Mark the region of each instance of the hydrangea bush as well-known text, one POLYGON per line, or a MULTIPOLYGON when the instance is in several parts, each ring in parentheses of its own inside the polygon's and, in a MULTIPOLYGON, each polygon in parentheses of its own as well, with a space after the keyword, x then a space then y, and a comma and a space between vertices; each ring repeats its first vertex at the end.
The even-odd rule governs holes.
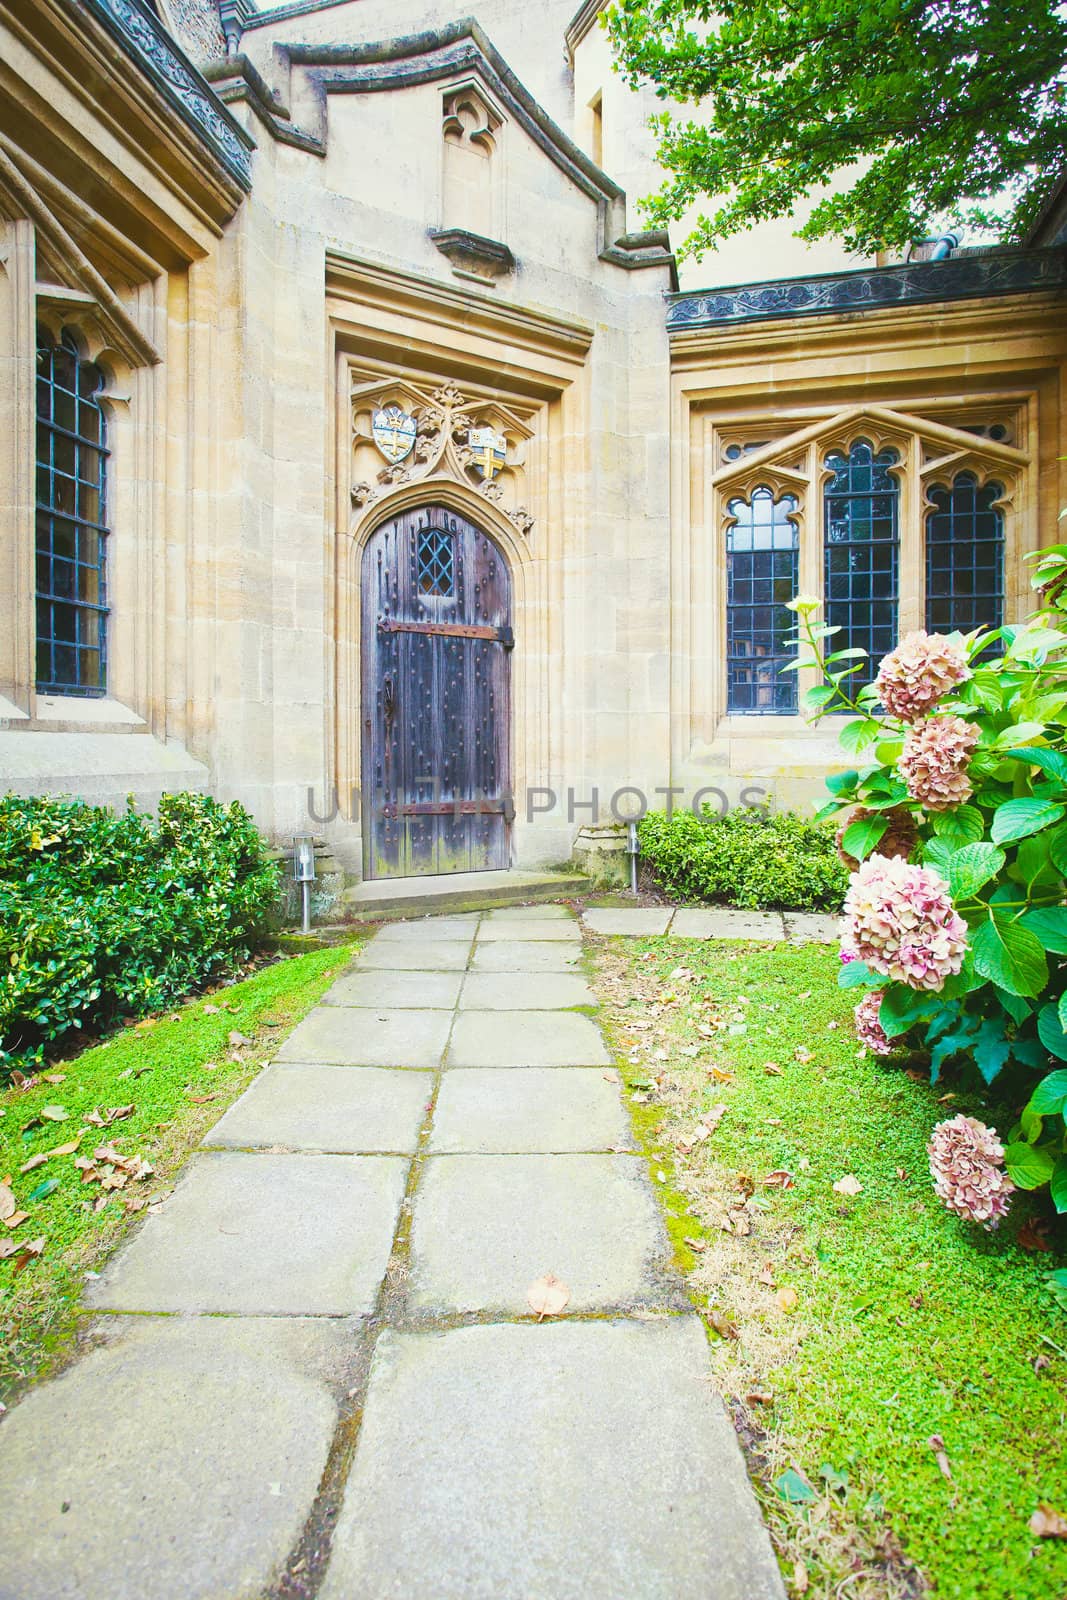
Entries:
POLYGON ((1057 1211, 1067 1212, 1067 623, 1067 547, 1043 554, 1037 576, 1046 603, 1024 624, 964 636, 911 633, 881 663, 874 683, 866 683, 861 649, 833 650, 833 629, 819 623, 817 602, 796 599, 800 653, 791 668, 815 668, 818 680, 805 699, 815 717, 846 713, 839 739, 854 765, 827 780, 831 797, 816 820, 837 819, 839 852, 851 872, 842 925, 841 986, 861 991, 855 1015, 858 1039, 878 1056, 904 1043, 928 1050, 932 1082, 950 1059, 967 1063, 1019 1112, 1005 1139, 972 1117, 954 1116, 934 1128, 928 1152, 936 1194, 956 1214, 991 1229, 1007 1214, 1012 1192, 1049 1186, 1057 1211))

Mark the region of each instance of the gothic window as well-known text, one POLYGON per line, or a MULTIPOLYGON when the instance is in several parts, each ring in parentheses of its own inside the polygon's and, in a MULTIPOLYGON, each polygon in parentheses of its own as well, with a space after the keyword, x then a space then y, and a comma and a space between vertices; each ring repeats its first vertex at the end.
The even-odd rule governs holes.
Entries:
POLYGON ((932 485, 927 495, 930 508, 926 516, 926 630, 932 632, 971 632, 979 627, 997 629, 1003 621, 1004 585, 1004 517, 997 503, 1005 495, 1002 485, 989 482, 980 488, 976 475, 966 471, 958 473, 949 485, 932 485))
POLYGON ((36 396, 36 679, 38 691, 100 696, 106 690, 106 464, 108 459, 106 420, 99 397, 105 378, 97 365, 82 359, 73 336, 66 330, 57 344, 46 330, 38 330, 36 396))
POLYGON ((876 453, 869 442, 858 439, 847 452, 831 451, 823 463, 831 475, 824 486, 824 563, 826 623, 842 630, 832 638, 831 649, 864 647, 870 657, 850 680, 852 692, 874 678, 880 658, 896 645, 899 553, 899 482, 891 470, 901 459, 892 447, 876 453))
POLYGON ((453 596, 455 591, 455 571, 453 538, 449 533, 433 528, 423 528, 418 531, 416 554, 416 583, 418 591, 423 595, 448 598, 453 596))
POLYGON ((794 653, 788 642, 796 621, 786 605, 798 591, 799 547, 795 498, 786 495, 776 500, 770 488, 756 487, 748 499, 734 499, 727 504, 727 707, 730 712, 745 714, 794 713, 797 708, 796 674, 780 671, 794 653))

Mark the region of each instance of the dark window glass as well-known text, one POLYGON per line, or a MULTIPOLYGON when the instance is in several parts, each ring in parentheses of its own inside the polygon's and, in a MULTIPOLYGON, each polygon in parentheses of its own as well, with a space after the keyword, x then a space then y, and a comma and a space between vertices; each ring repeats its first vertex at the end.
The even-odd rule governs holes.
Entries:
POLYGON ((38 690, 89 695, 104 694, 106 681, 106 421, 98 399, 104 377, 97 366, 81 359, 72 337, 65 332, 58 346, 45 330, 39 330, 37 347, 36 598, 36 681, 38 690))
POLYGON ((1003 495, 1003 486, 991 482, 980 488, 974 473, 960 472, 950 485, 933 485, 928 492, 930 508, 926 517, 926 628, 930 633, 971 632, 978 628, 999 628, 1003 620, 1004 584, 1004 543, 1003 516, 995 504, 1003 495))
POLYGON ((874 678, 881 657, 895 646, 897 631, 899 542, 899 484, 889 469, 900 459, 896 451, 888 448, 876 454, 869 443, 859 440, 846 453, 835 451, 826 456, 825 465, 831 474, 824 491, 825 607, 828 624, 842 630, 827 641, 829 650, 863 647, 870 657, 848 681, 850 695, 874 678))
POLYGON ((749 500, 735 499, 727 507, 732 523, 727 532, 727 655, 728 711, 743 714, 795 713, 797 706, 796 674, 779 670, 796 654, 788 641, 797 624, 787 605, 797 594, 799 557, 797 524, 792 518, 797 502, 789 496, 776 500, 769 489, 757 488, 749 500))
POLYGON ((416 561, 416 580, 418 590, 424 595, 451 597, 454 593, 454 552, 452 535, 439 529, 427 528, 419 531, 417 540, 416 561))

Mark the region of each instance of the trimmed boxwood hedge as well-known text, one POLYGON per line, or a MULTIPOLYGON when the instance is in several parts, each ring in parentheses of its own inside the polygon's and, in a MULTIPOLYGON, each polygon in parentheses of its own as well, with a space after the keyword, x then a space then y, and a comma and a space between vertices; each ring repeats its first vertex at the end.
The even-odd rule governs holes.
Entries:
POLYGON ((740 808, 721 816, 707 807, 699 817, 690 810, 648 813, 639 825, 640 855, 660 888, 679 901, 721 904, 746 909, 783 909, 836 912, 841 909, 849 874, 837 855, 834 830, 804 820, 792 812, 769 813, 761 809, 740 808))
POLYGON ((119 1017, 146 1015, 234 966, 246 956, 278 893, 278 868, 248 813, 237 802, 226 806, 196 793, 163 795, 156 817, 129 807, 124 814, 69 799, 0 797, 0 1074, 36 1064, 52 1041, 72 1042, 77 1030, 98 1032, 119 1017))

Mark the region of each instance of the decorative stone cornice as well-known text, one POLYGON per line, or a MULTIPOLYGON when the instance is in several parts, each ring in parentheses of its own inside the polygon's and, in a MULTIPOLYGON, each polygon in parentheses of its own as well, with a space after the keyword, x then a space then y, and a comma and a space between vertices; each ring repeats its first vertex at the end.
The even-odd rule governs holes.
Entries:
POLYGON ((678 333, 730 324, 778 318, 837 314, 1019 293, 1067 289, 1067 252, 1061 249, 992 251, 986 255, 765 282, 669 296, 667 319, 668 331, 678 333))
POLYGON ((576 50, 595 25, 600 14, 605 8, 606 0, 584 0, 565 30, 564 39, 569 61, 573 65, 576 50))
POLYGON ((233 179, 246 191, 251 188, 251 153, 255 143, 233 117, 148 8, 133 0, 81 0, 81 5, 107 29, 138 68, 200 137, 233 179))

